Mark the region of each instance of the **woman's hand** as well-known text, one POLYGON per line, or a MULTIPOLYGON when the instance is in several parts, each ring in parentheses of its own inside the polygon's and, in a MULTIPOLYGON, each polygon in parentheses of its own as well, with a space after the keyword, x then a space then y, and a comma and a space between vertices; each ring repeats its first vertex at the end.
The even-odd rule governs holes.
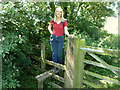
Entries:
POLYGON ((72 37, 73 39, 74 35, 68 35, 68 37, 72 37))
POLYGON ((52 32, 51 27, 49 24, 48 29, 51 35, 52 33, 53 35, 53 30, 52 32))
POLYGON ((50 31, 51 35, 53 34, 52 30, 51 33, 50 31))

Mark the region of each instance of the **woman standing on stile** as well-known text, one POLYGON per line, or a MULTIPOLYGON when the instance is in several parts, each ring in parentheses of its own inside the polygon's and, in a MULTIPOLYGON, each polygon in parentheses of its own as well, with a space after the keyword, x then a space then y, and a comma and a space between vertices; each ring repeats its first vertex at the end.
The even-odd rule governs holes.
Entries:
MULTIPOLYGON (((73 36, 74 35, 70 35, 67 29, 68 24, 66 19, 64 19, 63 15, 63 11, 61 7, 57 7, 55 11, 54 18, 54 19, 50 21, 50 23, 48 27, 48 29, 51 35, 50 36, 50 41, 52 52, 52 60, 57 63, 57 56, 58 58, 58 62, 59 64, 63 64, 62 59, 62 54, 64 42, 64 33, 69 37, 73 36), (64 27, 63 29, 62 21, 64 21, 64 27), (51 30, 51 28, 53 25, 53 30, 51 30)), ((55 71, 57 68, 54 67, 55 71)))

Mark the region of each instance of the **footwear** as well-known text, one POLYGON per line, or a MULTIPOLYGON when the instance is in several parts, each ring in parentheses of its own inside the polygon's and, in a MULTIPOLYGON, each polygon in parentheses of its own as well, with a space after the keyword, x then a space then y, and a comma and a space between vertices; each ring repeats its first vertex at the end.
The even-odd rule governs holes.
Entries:
POLYGON ((55 67, 53 67, 53 70, 57 70, 57 68, 55 67))
POLYGON ((58 71, 62 71, 62 69, 60 68, 58 68, 58 71))

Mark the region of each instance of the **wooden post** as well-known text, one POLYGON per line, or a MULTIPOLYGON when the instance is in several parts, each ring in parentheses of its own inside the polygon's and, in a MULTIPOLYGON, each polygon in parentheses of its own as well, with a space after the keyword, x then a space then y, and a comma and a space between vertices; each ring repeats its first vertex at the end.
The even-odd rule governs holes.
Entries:
POLYGON ((41 43, 41 60, 42 58, 41 63, 41 68, 44 72, 45 68, 45 43, 41 43))
POLYGON ((66 48, 67 46, 66 51, 65 62, 66 68, 65 73, 64 77, 65 76, 64 78, 65 82, 65 86, 63 87, 68 88, 72 88, 73 86, 72 87, 73 83, 72 85, 73 81, 73 77, 71 76, 72 74, 71 73, 73 70, 72 71, 73 67, 72 61, 70 64, 71 59, 72 60, 74 59, 70 57, 72 57, 71 54, 70 49, 71 51, 70 44, 70 38, 68 38, 66 48), (70 69, 70 67, 71 67, 71 68, 70 69))
MULTIPOLYGON (((0 40, 0 90, 2 90, 2 44, 0 40)), ((2 26, 0 22, 0 37, 2 37, 2 26)), ((1 16, 0 19, 1 21, 1 16)))
POLYGON ((83 82, 83 76, 84 62, 83 63, 85 52, 81 50, 80 51, 80 47, 85 47, 85 41, 83 40, 78 39, 80 38, 69 38, 67 45, 67 47, 66 51, 67 49, 65 61, 66 63, 65 62, 66 66, 65 79, 65 88, 82 88, 83 82), (71 49, 72 48, 74 49, 71 49))
POLYGON ((74 75, 73 88, 82 88, 83 84, 83 76, 84 64, 84 60, 85 52, 82 50, 80 50, 80 47, 85 47, 85 41, 83 40, 79 40, 81 39, 76 38, 74 52, 74 65, 75 63, 74 68, 74 75))
POLYGON ((39 90, 43 89, 43 85, 44 79, 43 81, 39 81, 38 79, 38 90, 41 89, 39 90))

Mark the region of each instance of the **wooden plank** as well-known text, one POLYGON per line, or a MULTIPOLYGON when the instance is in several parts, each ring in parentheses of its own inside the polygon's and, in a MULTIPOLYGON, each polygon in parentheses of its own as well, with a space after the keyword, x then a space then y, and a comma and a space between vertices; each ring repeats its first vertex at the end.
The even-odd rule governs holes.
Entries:
POLYGON ((89 82, 85 80, 83 80, 83 84, 84 82, 85 84, 90 86, 94 88, 105 88, 103 86, 94 84, 94 83, 89 82))
POLYGON ((66 69, 66 66, 58 63, 52 62, 54 61, 46 60, 45 58, 45 62, 48 64, 61 69, 64 70, 66 69))
POLYGON ((56 73, 60 72, 58 71, 56 71, 52 69, 48 71, 43 73, 43 74, 38 75, 35 77, 39 82, 42 81, 56 73))
POLYGON ((105 65, 106 65, 108 64, 96 55, 92 53, 87 53, 94 58, 101 63, 105 65))
POLYGON ((103 53, 98 53, 97 51, 98 54, 105 55, 109 55, 115 57, 120 57, 120 50, 108 49, 101 48, 89 46, 86 46, 86 48, 92 49, 103 50, 105 52, 103 53))
POLYGON ((84 59, 84 63, 89 64, 96 66, 108 69, 111 71, 112 70, 114 74, 115 73, 117 75, 119 74, 117 72, 114 72, 114 71, 118 71, 119 70, 111 67, 110 67, 111 65, 109 65, 109 67, 104 66, 102 63, 99 63, 94 61, 86 60, 86 59, 84 59), (115 70, 113 71, 113 70, 115 70), (112 68, 112 69, 111 68, 112 68))
POLYGON ((85 74, 93 76, 104 80, 112 82, 116 84, 120 85, 119 81, 115 79, 114 79, 104 76, 98 74, 85 70, 84 71, 85 74))
POLYGON ((64 83, 64 78, 57 75, 55 75, 51 76, 59 81, 64 83))
POLYGON ((62 88, 62 87, 52 82, 52 86, 56 88, 62 88))
POLYGON ((43 84, 44 80, 42 81, 38 81, 38 89, 41 88, 43 88, 43 84))
POLYGON ((90 55, 94 58, 101 63, 103 63, 101 64, 105 66, 105 67, 110 69, 113 70, 120 72, 120 67, 116 67, 108 64, 96 55, 92 53, 87 53, 90 55))
POLYGON ((104 53, 104 51, 103 50, 93 49, 80 47, 81 50, 85 50, 87 52, 95 52, 100 53, 104 53))
POLYGON ((97 62, 84 59, 84 63, 89 64, 100 67, 106 68, 108 67, 106 67, 101 63, 99 63, 97 62))
POLYGON ((45 68, 45 60, 44 62, 45 58, 45 43, 41 43, 41 60, 42 58, 41 63, 41 68, 44 72, 45 68))

